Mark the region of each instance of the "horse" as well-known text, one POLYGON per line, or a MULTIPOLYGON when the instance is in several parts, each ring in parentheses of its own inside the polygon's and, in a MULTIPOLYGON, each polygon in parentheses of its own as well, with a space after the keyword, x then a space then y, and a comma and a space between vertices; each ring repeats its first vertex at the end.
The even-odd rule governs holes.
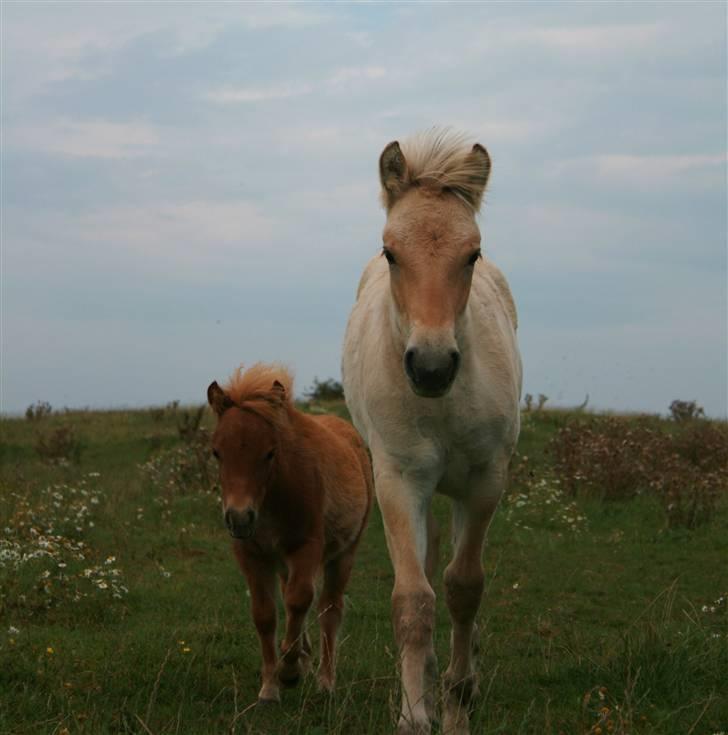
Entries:
POLYGON ((336 637, 343 613, 343 594, 352 570, 356 549, 366 526, 373 495, 373 481, 369 456, 361 439, 349 423, 333 415, 305 415, 292 404, 292 377, 282 366, 258 364, 246 371, 239 367, 223 390, 215 381, 207 389, 207 399, 218 419, 212 439, 212 450, 219 463, 223 518, 232 539, 233 551, 249 587, 253 620, 259 637, 263 664, 258 702, 280 702, 280 684, 294 685, 310 667, 311 646, 304 629, 305 617, 313 601, 316 576, 322 571, 323 580, 318 605, 321 635, 318 680, 320 689, 331 692, 335 686, 336 637), (280 662, 276 652, 276 579, 279 574, 286 615, 286 630, 280 646, 280 662))
POLYGON ((399 656, 402 697, 398 733, 430 733, 435 710, 437 664, 433 644, 435 594, 432 587, 438 552, 438 535, 430 507, 435 491, 451 498, 453 557, 444 572, 445 597, 452 623, 449 665, 443 677, 442 732, 468 734, 469 714, 479 686, 473 659, 475 619, 485 587, 482 556, 486 533, 506 483, 508 466, 518 438, 522 367, 516 338, 517 318, 515 305, 504 275, 482 254, 480 232, 476 221, 491 170, 491 158, 484 147, 448 130, 434 129, 386 146, 379 159, 381 197, 386 213, 382 250, 365 267, 346 329, 342 361, 343 386, 352 421, 370 448, 378 501, 395 578, 392 596, 392 620, 399 656))

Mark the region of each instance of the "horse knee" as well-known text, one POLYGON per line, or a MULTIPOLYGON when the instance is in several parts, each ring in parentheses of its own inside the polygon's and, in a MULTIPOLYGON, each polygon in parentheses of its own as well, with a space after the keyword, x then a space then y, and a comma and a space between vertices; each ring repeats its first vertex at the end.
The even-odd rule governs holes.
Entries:
POLYGON ((253 604, 252 611, 252 618, 257 631, 262 636, 274 634, 276 627, 276 613, 275 604, 267 602, 263 604, 253 604))
POLYGON ((446 601, 453 621, 457 623, 466 624, 473 620, 480 604, 484 588, 484 573, 482 568, 467 575, 458 574, 450 568, 445 570, 444 581, 446 592, 446 601))
POLYGON ((294 586, 290 583, 286 587, 285 602, 286 607, 290 614, 295 615, 305 615, 311 605, 314 595, 314 588, 312 583, 300 583, 294 586))
POLYGON ((400 647, 404 645, 419 647, 428 645, 432 638, 434 628, 435 608, 435 593, 430 589, 424 589, 413 592, 401 592, 395 591, 392 596, 392 617, 396 641, 400 647))

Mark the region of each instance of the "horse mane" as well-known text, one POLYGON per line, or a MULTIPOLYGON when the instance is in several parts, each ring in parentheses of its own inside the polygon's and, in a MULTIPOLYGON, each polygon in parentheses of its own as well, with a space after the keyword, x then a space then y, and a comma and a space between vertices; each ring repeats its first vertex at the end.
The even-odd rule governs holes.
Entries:
POLYGON ((252 412, 258 415, 278 429, 287 416, 287 411, 280 411, 281 407, 292 406, 293 382, 293 377, 290 371, 280 364, 271 364, 257 363, 246 370, 242 365, 233 373, 224 388, 225 393, 238 407, 252 412), (273 386, 276 381, 284 387, 284 393, 273 386))
MULTIPOLYGON (((433 127, 427 130, 417 133, 404 140, 400 146, 407 164, 407 176, 409 187, 418 186, 439 193, 445 189, 456 195, 475 213, 479 212, 482 196, 483 185, 482 176, 482 163, 470 155, 473 149, 473 142, 467 134, 453 131, 447 127, 433 127)), ((388 200, 387 193, 382 190, 382 200, 386 208, 388 200)))

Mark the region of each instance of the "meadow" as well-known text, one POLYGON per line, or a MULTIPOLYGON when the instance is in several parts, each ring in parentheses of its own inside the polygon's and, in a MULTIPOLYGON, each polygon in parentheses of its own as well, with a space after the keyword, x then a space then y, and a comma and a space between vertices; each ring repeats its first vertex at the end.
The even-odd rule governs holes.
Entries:
MULTIPOLYGON (((2 418, 0 431, 0 734, 143 733, 307 733, 392 733, 398 705, 397 656, 391 631, 389 598, 393 580, 379 513, 374 511, 354 569, 340 641, 337 688, 333 697, 317 692, 313 676, 283 694, 282 705, 255 706, 260 658, 244 581, 234 562, 222 520, 206 433, 213 423, 209 411, 172 405, 147 410, 54 412, 39 403, 26 418, 2 418)), ((481 693, 471 720, 473 734, 710 734, 728 731, 728 439, 725 424, 701 418, 611 417, 533 407, 523 413, 523 428, 509 491, 493 522, 485 554, 487 592, 478 617, 481 693)), ((441 671, 446 665, 449 625, 439 580, 436 643, 441 671)), ((435 507, 443 528, 441 570, 448 554, 448 504, 440 498, 435 507)), ((341 401, 307 405, 308 410, 346 413, 341 401)), ((316 651, 318 632, 313 613, 308 622, 316 651)))

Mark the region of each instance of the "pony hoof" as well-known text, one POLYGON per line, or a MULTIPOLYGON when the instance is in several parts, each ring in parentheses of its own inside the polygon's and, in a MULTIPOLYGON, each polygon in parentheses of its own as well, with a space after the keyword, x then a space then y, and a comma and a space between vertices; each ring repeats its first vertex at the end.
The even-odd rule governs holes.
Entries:
POLYGON ((271 705, 280 704, 281 699, 278 687, 268 684, 263 687, 259 693, 258 698, 258 705, 266 706, 271 705))
POLYGON ((281 669, 278 676, 280 683, 288 688, 295 687, 300 681, 302 677, 302 672, 300 667, 293 667, 290 669, 281 669))
POLYGON ((333 677, 319 674, 318 679, 318 686, 319 690, 328 694, 333 694, 335 686, 333 677))

